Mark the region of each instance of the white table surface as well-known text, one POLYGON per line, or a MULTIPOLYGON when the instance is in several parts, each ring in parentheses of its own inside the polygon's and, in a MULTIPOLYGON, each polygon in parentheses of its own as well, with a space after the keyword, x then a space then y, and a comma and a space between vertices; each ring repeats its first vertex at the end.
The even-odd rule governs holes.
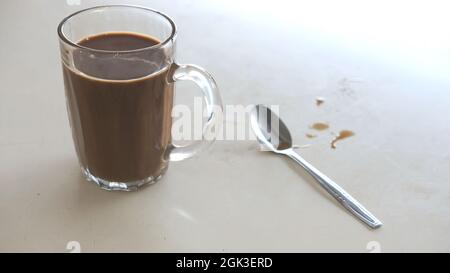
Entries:
MULTIPOLYGON (((368 3, 359 1, 340 1, 334 4, 317 1, 313 3, 288 1, 120 1, 127 3, 144 5, 163 11, 172 17, 178 25, 178 61, 202 65, 216 77, 226 105, 261 103, 279 105, 281 115, 290 128, 296 145, 312 144, 299 152, 310 162, 334 179, 384 222, 382 229, 370 230, 345 211, 293 162, 259 150, 252 141, 218 141, 206 152, 188 161, 172 163, 165 177, 158 183, 141 191, 130 193, 104 191, 82 179, 77 162, 66 112, 56 27, 63 17, 81 8, 118 1, 96 1, 6 0, 0 4, 0 251, 65 252, 68 241, 79 241, 82 252, 115 251, 226 251, 346 251, 369 252, 372 245, 380 251, 450 251, 450 31, 446 5, 422 1, 415 5, 405 1, 368 3), (339 143, 336 150, 330 149, 331 132, 351 129, 357 135, 339 143), (312 140, 305 137, 309 125, 318 121, 328 122, 331 128, 312 140), (326 102, 318 108, 313 101, 318 96, 326 97, 326 102)), ((179 85, 177 101, 189 103, 196 91, 188 85, 179 85)))

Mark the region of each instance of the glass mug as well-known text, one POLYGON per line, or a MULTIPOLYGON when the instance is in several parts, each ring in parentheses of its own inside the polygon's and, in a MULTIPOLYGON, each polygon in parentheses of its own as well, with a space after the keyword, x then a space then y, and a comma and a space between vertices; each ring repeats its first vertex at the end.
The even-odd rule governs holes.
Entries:
POLYGON ((58 31, 69 120, 76 151, 82 171, 88 181, 92 181, 104 189, 129 191, 138 189, 142 186, 153 183, 163 176, 168 167, 168 162, 182 160, 192 156, 205 148, 214 141, 215 137, 212 131, 217 132, 218 116, 223 113, 221 98, 214 79, 204 70, 198 66, 177 64, 174 60, 176 33, 176 26, 169 17, 157 11, 142 7, 119 5, 88 8, 75 13, 62 20, 58 27, 58 31), (172 143, 171 135, 174 82, 185 81, 192 81, 202 90, 206 103, 206 115, 207 121, 204 126, 202 140, 196 140, 186 146, 178 146, 172 143))

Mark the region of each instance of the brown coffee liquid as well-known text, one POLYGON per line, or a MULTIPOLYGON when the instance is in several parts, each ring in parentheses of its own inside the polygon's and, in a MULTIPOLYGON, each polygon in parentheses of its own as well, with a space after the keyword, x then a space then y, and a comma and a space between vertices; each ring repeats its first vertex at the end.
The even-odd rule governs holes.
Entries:
POLYGON ((341 130, 338 135, 332 140, 331 144, 330 144, 332 149, 336 149, 336 142, 341 141, 339 140, 345 139, 351 137, 355 135, 355 133, 349 130, 341 130))
POLYGON ((321 122, 317 122, 313 124, 309 127, 312 129, 319 131, 323 131, 329 128, 329 125, 326 123, 321 122))
MULTIPOLYGON (((167 82, 168 69, 159 67, 164 56, 146 55, 150 51, 139 53, 121 53, 112 58, 110 52, 103 55, 99 52, 94 54, 86 50, 78 49, 73 54, 75 70, 63 65, 67 100, 75 145, 82 165, 93 175, 102 179, 119 182, 140 180, 152 176, 158 176, 167 165, 167 156, 171 138, 171 111, 173 103, 173 85, 167 82)), ((117 32, 101 34, 83 39, 78 45, 93 49, 115 51, 134 50, 152 46, 159 43, 158 39, 138 34, 117 32)))

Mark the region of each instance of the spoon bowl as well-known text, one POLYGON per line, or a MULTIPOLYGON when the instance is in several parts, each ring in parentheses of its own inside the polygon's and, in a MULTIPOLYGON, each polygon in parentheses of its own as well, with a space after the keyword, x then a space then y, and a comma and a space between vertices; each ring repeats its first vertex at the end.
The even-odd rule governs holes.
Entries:
POLYGON ((276 153, 282 153, 283 150, 291 149, 293 146, 292 138, 289 130, 283 121, 273 112, 267 107, 263 105, 256 105, 252 109, 250 117, 251 123, 252 128, 259 142, 267 148, 272 151, 276 153))

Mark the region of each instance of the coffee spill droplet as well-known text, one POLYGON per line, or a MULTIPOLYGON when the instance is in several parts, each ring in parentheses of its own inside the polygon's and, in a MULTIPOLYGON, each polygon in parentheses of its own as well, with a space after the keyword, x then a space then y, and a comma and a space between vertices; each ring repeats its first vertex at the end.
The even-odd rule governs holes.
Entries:
POLYGON ((317 97, 316 100, 316 106, 319 106, 325 102, 325 99, 322 97, 317 97))
POLYGON ((355 135, 355 133, 349 130, 341 130, 338 135, 332 140, 331 144, 331 148, 334 149, 336 148, 336 142, 341 140, 355 135))
POLYGON ((325 123, 323 123, 317 122, 319 123, 315 123, 310 126, 310 128, 320 131, 321 131, 325 130, 329 128, 329 125, 325 123))
POLYGON ((317 135, 308 133, 305 134, 307 138, 313 138, 317 137, 317 135))

